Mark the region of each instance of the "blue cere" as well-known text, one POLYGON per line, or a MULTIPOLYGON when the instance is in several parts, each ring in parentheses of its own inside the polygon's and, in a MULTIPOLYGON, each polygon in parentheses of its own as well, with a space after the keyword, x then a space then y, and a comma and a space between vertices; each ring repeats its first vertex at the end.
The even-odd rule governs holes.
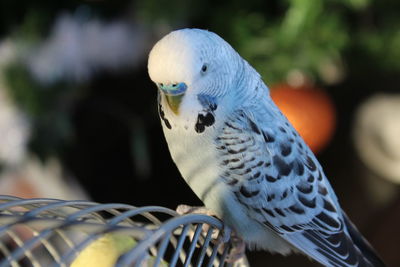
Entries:
POLYGON ((186 90, 187 89, 187 85, 184 83, 183 82, 179 83, 167 84, 159 83, 158 86, 166 95, 169 95, 174 96, 183 94, 186 90))

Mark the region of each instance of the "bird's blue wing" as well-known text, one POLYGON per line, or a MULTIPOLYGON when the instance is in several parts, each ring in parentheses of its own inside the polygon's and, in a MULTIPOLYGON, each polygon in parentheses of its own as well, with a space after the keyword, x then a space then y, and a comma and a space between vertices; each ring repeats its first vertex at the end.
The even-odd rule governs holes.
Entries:
POLYGON ((344 221, 344 217, 335 195, 323 172, 322 168, 308 147, 271 100, 266 100, 264 105, 269 105, 267 109, 263 105, 239 109, 226 120, 219 135, 215 141, 220 154, 221 166, 225 171, 222 175, 222 179, 230 186, 235 197, 245 208, 249 216, 271 229, 290 243, 306 254, 325 265, 334 266, 372 266, 371 262, 363 254, 360 248, 355 245, 344 221))

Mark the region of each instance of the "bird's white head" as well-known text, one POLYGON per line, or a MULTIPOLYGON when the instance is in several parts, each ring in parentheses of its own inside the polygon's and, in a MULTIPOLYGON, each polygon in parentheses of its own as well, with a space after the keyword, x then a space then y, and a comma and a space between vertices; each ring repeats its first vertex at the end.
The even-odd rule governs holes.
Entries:
POLYGON ((161 39, 153 48, 150 53, 148 63, 148 69, 151 80, 156 83, 161 93, 165 98, 171 111, 177 115, 187 108, 193 108, 198 100, 198 95, 205 95, 219 98, 225 95, 237 78, 236 74, 241 63, 241 58, 230 45, 217 35, 209 31, 197 29, 182 29, 170 33, 161 39))

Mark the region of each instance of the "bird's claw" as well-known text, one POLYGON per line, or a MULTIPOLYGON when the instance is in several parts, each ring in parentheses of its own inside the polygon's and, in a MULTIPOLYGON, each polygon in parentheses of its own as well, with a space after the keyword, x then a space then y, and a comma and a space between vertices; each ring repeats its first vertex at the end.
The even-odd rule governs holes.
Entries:
POLYGON ((177 206, 176 211, 179 215, 183 215, 191 213, 196 214, 204 214, 209 216, 213 216, 217 217, 215 213, 209 209, 203 206, 191 206, 183 204, 177 206))

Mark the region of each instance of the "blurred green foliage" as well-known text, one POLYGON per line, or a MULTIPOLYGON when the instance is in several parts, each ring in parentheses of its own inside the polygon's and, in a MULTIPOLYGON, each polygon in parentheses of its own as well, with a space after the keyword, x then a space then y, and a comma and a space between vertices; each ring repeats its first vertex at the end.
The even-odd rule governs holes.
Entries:
POLYGON ((160 29, 177 28, 190 26, 205 28, 216 32, 229 42, 246 59, 257 69, 269 84, 284 81, 291 70, 299 70, 312 79, 324 84, 339 83, 346 71, 346 67, 353 64, 358 67, 367 61, 384 70, 396 71, 400 69, 400 8, 400 2, 396 0, 317 0, 309 1, 297 0, 271 1, 252 0, 246 1, 234 0, 229 2, 221 0, 211 1, 156 0, 138 1, 121 1, 116 4, 112 4, 105 1, 62 1, 56 4, 52 1, 23 1, 26 5, 18 9, 14 1, 6 0, 0 3, 1 11, 9 10, 1 18, 0 28, 7 26, 12 29, 12 33, 15 37, 33 42, 43 38, 51 27, 56 15, 67 10, 74 11, 83 5, 88 6, 95 14, 105 17, 122 15, 123 6, 131 8, 124 14, 135 17, 136 21, 147 24, 151 27, 166 26, 160 29), (19 28, 10 27, 11 22, 19 22, 19 28), (13 13, 23 15, 16 18, 6 15, 13 13), (327 69, 337 73, 336 78, 334 73, 327 73, 327 69), (343 57, 351 53, 354 57, 343 57))

